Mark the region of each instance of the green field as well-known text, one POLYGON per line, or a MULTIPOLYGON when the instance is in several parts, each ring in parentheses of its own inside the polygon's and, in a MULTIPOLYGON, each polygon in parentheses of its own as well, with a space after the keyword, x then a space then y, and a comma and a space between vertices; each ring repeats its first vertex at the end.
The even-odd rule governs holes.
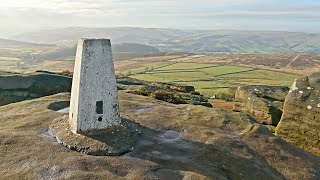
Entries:
POLYGON ((143 63, 141 66, 141 67, 129 69, 121 71, 116 71, 117 73, 128 74, 129 72, 133 74, 136 74, 141 73, 146 71, 146 68, 151 69, 149 70, 154 69, 151 71, 155 71, 157 69, 168 66, 175 64, 175 62, 153 62, 149 63, 143 63))
POLYGON ((293 74, 279 72, 238 66, 220 65, 211 64, 191 63, 167 62, 162 63, 156 62, 158 63, 148 63, 141 67, 123 71, 120 72, 127 75, 130 71, 129 77, 150 81, 167 82, 195 86, 196 90, 205 95, 208 96, 216 95, 218 93, 228 93, 232 89, 240 85, 279 85, 290 86, 297 77, 297 75, 293 74))

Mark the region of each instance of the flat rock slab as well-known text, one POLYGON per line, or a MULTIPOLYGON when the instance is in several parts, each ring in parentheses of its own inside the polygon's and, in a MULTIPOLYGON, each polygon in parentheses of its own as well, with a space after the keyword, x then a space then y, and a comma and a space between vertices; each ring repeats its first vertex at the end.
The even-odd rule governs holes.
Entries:
POLYGON ((120 126, 115 126, 107 129, 96 131, 90 131, 85 133, 77 134, 73 133, 70 129, 68 122, 68 117, 66 114, 65 116, 59 117, 53 120, 53 121, 50 125, 50 131, 56 138, 58 142, 59 142, 68 148, 85 154, 99 156, 118 156, 128 152, 132 149, 139 136, 141 132, 137 124, 127 120, 123 120, 120 126))

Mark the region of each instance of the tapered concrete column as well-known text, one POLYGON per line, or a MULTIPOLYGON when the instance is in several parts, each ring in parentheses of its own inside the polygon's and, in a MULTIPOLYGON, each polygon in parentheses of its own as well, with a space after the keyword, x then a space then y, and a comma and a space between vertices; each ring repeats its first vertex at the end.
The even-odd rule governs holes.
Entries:
POLYGON ((69 124, 72 132, 76 133, 93 130, 101 130, 121 123, 118 105, 118 99, 116 82, 112 54, 110 39, 80 39, 78 43, 75 63, 74 70, 71 97, 69 117, 69 124))

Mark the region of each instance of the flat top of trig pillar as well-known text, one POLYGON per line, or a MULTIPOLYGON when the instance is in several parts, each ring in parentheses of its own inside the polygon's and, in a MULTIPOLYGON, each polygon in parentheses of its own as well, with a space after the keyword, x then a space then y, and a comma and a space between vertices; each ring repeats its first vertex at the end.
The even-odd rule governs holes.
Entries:
POLYGON ((104 38, 80 38, 79 41, 110 41, 110 39, 104 38))
POLYGON ((89 44, 97 42, 101 42, 103 46, 104 45, 111 46, 111 42, 110 39, 102 38, 80 38, 78 42, 80 44, 85 44, 87 41, 89 44))
POLYGON ((110 39, 102 38, 80 38, 78 42, 78 44, 90 44, 88 45, 97 43, 101 44, 100 43, 104 46, 111 46, 111 42, 110 39))

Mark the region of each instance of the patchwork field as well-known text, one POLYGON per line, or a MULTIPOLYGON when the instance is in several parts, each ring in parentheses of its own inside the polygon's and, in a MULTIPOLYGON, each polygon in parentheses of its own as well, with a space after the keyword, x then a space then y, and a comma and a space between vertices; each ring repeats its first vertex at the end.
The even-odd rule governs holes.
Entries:
MULTIPOLYGON (((316 54, 242 54, 220 55, 199 55, 187 53, 172 53, 158 52, 156 53, 114 53, 115 68, 117 72, 135 78, 143 80, 175 83, 195 86, 198 91, 207 96, 220 95, 225 96, 232 93, 237 86, 242 85, 254 85, 258 84, 267 85, 280 85, 291 86, 292 82, 299 74, 306 75, 320 70, 320 55, 316 54)), ((73 71, 74 60, 74 56, 70 56, 70 48, 47 47, 27 48, 0 48, 0 71, 33 72, 37 70, 42 70, 58 72, 67 71, 73 71)))
POLYGON ((294 74, 254 68, 239 66, 227 65, 223 65, 204 63, 171 62, 156 62, 142 63, 140 62, 137 67, 116 71, 119 73, 142 80, 164 82, 175 83, 195 86, 197 91, 207 96, 220 95, 223 93, 227 94, 232 92, 237 86, 242 85, 280 85, 291 86, 292 82, 296 79, 298 75, 294 74))

